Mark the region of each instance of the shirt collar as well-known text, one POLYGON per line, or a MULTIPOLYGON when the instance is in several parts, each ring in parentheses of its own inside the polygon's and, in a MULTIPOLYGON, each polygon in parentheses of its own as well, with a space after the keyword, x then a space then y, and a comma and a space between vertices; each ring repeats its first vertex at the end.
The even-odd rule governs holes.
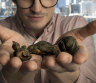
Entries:
POLYGON ((54 26, 55 24, 55 20, 56 14, 54 13, 49 23, 45 28, 46 30, 47 28, 47 32, 50 32, 52 29, 53 28, 49 26, 54 26))

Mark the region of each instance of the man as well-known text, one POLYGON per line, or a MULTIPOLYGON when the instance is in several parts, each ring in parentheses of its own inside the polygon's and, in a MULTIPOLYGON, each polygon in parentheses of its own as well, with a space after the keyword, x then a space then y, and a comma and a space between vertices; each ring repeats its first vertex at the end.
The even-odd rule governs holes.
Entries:
POLYGON ((0 37, 2 44, 1 42, 0 53, 0 61, 2 68, 0 78, 0 83, 96 83, 96 75, 95 68, 96 70, 95 61, 96 59, 94 51, 94 45, 93 38, 89 35, 96 33, 96 23, 95 21, 87 25, 86 26, 87 22, 83 17, 79 16, 66 17, 58 15, 59 14, 54 14, 54 9, 57 2, 57 0, 12 0, 16 3, 17 7, 17 12, 15 16, 11 17, 5 19, 0 21, 1 26, 0 27, 0 37), (53 44, 55 44, 59 37, 60 39, 62 35, 62 37, 67 36, 73 36, 77 41, 79 46, 79 50, 76 52, 74 56, 66 52, 60 52, 58 56, 56 58, 52 56, 40 57, 39 55, 33 54, 31 59, 27 61, 22 62, 19 57, 14 57, 13 52, 12 45, 12 41, 16 41, 16 42, 20 43, 21 47, 23 45, 29 46, 28 45, 34 44, 38 42, 43 40, 49 42, 53 44), (79 28, 77 29, 74 28, 79 28), (71 29, 76 29, 74 30, 71 29), (89 54, 89 59, 88 57, 89 54))

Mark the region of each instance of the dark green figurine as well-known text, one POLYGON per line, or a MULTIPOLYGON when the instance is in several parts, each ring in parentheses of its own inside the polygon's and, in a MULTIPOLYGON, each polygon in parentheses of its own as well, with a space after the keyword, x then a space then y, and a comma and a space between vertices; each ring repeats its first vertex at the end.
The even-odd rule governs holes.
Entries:
POLYGON ((14 49, 14 56, 16 56, 20 57, 21 60, 24 61, 28 60, 32 57, 31 54, 35 54, 40 55, 43 57, 44 56, 48 56, 52 55, 50 56, 54 55, 55 57, 61 52, 67 52, 74 56, 75 52, 78 51, 79 47, 77 43, 76 39, 75 39, 71 36, 67 36, 69 37, 65 37, 61 39, 57 42, 56 43, 55 45, 50 44, 50 43, 45 41, 41 41, 35 44, 31 45, 27 48, 25 47, 27 46, 22 46, 20 47, 19 43, 18 43, 14 41, 13 42, 12 48, 14 49))

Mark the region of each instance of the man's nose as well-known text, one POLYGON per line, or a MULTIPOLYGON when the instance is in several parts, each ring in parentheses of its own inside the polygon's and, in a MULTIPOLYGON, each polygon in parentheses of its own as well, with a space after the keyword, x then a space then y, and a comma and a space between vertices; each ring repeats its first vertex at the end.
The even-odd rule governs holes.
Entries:
POLYGON ((42 6, 39 0, 34 0, 34 3, 32 7, 31 8, 32 11, 37 12, 37 13, 41 11, 42 7, 42 6))

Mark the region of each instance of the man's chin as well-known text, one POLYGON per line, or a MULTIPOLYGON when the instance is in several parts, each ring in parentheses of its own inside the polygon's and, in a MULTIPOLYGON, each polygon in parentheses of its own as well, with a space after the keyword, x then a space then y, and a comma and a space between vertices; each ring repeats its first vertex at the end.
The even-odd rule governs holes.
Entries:
POLYGON ((30 28, 34 30, 40 30, 44 28, 43 26, 31 26, 30 28))
POLYGON ((34 29, 39 30, 44 28, 45 26, 46 25, 37 24, 33 24, 35 25, 31 24, 31 27, 34 29))

